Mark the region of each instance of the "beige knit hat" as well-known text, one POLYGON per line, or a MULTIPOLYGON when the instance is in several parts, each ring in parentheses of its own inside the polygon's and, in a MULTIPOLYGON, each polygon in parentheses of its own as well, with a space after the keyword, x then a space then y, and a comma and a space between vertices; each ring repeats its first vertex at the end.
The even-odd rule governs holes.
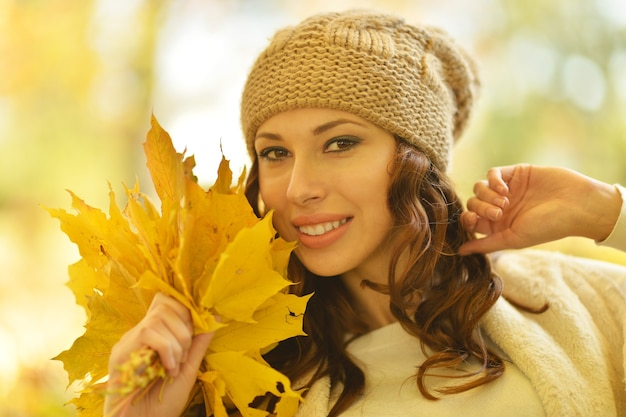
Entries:
POLYGON ((241 122, 250 155, 255 159, 254 138, 258 127, 269 118, 281 112, 297 108, 325 108, 351 112, 403 138, 426 154, 440 170, 445 171, 451 157, 452 144, 464 130, 479 84, 472 60, 447 35, 437 29, 407 25, 402 18, 360 11, 314 15, 296 26, 279 30, 253 65, 243 92, 241 106, 241 122))

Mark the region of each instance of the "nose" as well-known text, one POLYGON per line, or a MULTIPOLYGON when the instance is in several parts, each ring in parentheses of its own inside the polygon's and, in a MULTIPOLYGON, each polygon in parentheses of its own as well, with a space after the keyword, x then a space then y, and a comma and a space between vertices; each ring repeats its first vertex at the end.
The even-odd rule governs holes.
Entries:
POLYGON ((306 205, 318 201, 323 200, 327 192, 326 177, 323 167, 313 159, 301 158, 294 158, 291 173, 287 190, 287 199, 293 203, 300 205, 306 205))

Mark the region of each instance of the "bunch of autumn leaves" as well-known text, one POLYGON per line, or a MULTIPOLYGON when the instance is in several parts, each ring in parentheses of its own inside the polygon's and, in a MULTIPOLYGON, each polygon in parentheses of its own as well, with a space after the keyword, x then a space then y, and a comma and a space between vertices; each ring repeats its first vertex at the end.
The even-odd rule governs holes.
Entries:
MULTIPOLYGON (((63 362, 71 384, 78 380, 82 385, 80 396, 72 401, 76 406, 80 417, 102 416, 109 354, 121 336, 143 318, 154 295, 160 291, 178 300, 191 311, 196 334, 216 331, 204 358, 187 411, 204 403, 207 415, 226 417, 228 407, 235 406, 244 417, 268 416, 267 412, 249 406, 254 399, 269 392, 280 398, 276 410, 276 416, 286 417, 294 414, 301 398, 291 387, 288 379, 265 362, 261 356, 283 339, 302 334, 302 318, 308 298, 288 294, 286 288, 292 283, 285 278, 288 260, 294 245, 276 237, 271 221, 271 213, 260 220, 255 216, 243 193, 243 173, 234 187, 228 161, 222 159, 215 184, 206 192, 193 177, 194 159, 175 151, 170 137, 154 118, 144 146, 148 167, 161 204, 160 212, 139 190, 138 185, 126 190, 128 201, 123 210, 118 207, 114 193, 110 191, 109 215, 88 205, 71 192, 73 212, 49 209, 52 216, 60 220, 62 229, 78 247, 82 259, 69 267, 69 286, 87 314, 86 331, 70 348, 54 358, 63 362)), ((123 407, 160 379, 167 377, 155 353, 149 349, 135 354, 124 367, 123 407)))

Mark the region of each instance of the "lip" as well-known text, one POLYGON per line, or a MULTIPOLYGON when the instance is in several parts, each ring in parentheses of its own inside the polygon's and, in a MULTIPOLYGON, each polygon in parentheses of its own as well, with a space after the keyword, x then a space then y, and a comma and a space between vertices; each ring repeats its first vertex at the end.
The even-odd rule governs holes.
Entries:
POLYGON ((347 231, 352 219, 352 216, 341 215, 315 214, 315 215, 300 216, 291 221, 295 228, 300 246, 312 249, 320 249, 331 245, 344 235, 347 231), (335 222, 341 222, 337 227, 318 235, 312 235, 303 233, 299 228, 303 226, 312 226, 335 222))

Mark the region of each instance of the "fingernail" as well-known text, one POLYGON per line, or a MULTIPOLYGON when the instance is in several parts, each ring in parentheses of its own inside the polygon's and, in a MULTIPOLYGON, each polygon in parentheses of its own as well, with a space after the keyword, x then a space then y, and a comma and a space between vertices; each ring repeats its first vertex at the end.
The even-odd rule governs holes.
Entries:
POLYGON ((495 220, 499 219, 502 214, 502 210, 501 209, 491 208, 487 210, 487 214, 490 219, 495 220))
POLYGON ((175 356, 170 355, 167 359, 167 363, 163 363, 164 367, 168 370, 168 373, 172 374, 176 372, 178 368, 178 366, 174 357, 175 356))
POLYGON ((503 198, 498 198, 494 200, 494 204, 501 208, 503 208, 505 207, 507 203, 507 199, 503 198))

